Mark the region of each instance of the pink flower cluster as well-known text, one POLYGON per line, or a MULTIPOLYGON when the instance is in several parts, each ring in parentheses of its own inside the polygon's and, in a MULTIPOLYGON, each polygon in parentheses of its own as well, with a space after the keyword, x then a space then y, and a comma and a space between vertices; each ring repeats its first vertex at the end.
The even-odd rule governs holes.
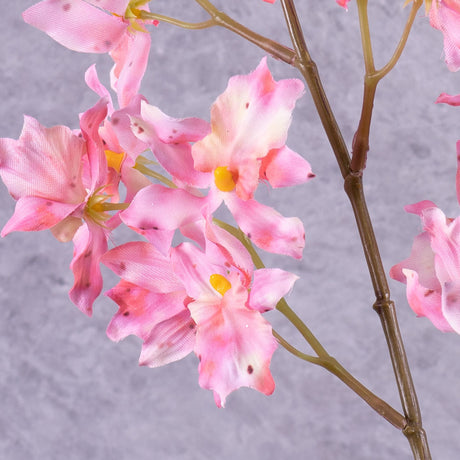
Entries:
POLYGON ((44 127, 35 119, 26 116, 20 139, 0 139, 0 175, 16 203, 14 214, 3 227, 2 237, 13 231, 36 231, 49 229, 59 241, 75 243, 71 266, 75 281, 70 293, 71 300, 87 315, 91 315, 94 302, 102 290, 101 262, 122 278, 107 294, 120 307, 107 328, 107 335, 115 342, 133 333, 143 340, 140 364, 156 367, 182 358, 193 351, 199 359, 199 382, 202 387, 213 390, 217 406, 223 406, 228 393, 242 386, 254 388, 265 394, 273 393, 274 384, 269 365, 277 343, 263 313, 274 308, 280 299, 292 289, 297 276, 279 269, 255 269, 250 254, 241 241, 214 223, 213 214, 223 203, 252 244, 266 251, 301 258, 305 239, 303 224, 298 218, 284 216, 253 198, 259 183, 264 181, 275 188, 304 183, 314 176, 307 161, 286 146, 287 134, 296 100, 303 94, 303 84, 297 79, 274 81, 264 58, 251 74, 232 76, 226 89, 212 105, 210 123, 197 118, 176 119, 168 116, 138 93, 150 50, 150 38, 139 12, 149 2, 136 0, 43 0, 24 12, 24 20, 75 51, 109 53, 114 62, 111 74, 111 85, 117 96, 119 108, 115 108, 108 89, 100 83, 94 65, 85 74, 87 85, 101 97, 94 106, 80 115, 79 129, 73 130, 64 126, 44 127), (108 250, 111 232, 122 223, 145 237, 146 241, 129 242, 108 250), (148 168, 153 161, 162 167, 162 173, 148 168), (173 246, 173 236, 182 234, 182 242, 173 246), (161 183, 152 183, 146 176, 156 177, 161 183), (151 150, 154 161, 142 156, 151 150))

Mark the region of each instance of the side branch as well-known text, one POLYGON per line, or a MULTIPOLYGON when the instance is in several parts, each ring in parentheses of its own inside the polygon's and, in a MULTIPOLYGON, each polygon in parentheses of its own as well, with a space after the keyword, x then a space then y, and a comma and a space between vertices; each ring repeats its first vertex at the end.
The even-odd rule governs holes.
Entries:
POLYGON ((223 27, 233 32, 264 50, 274 57, 283 61, 291 65, 293 65, 296 59, 296 53, 291 49, 275 41, 256 33, 234 20, 224 13, 220 11, 208 0, 195 0, 211 17, 215 24, 223 27))

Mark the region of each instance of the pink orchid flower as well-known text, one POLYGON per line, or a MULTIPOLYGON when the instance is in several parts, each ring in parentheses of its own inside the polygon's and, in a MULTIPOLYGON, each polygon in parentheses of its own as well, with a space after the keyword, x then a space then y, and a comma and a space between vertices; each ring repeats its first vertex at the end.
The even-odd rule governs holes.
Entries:
POLYGON ((155 367, 183 358, 193 350, 200 360, 199 371, 200 375, 199 382, 202 387, 213 390, 216 403, 219 407, 224 406, 227 395, 241 386, 248 386, 269 395, 274 391, 274 383, 269 368, 271 357, 277 345, 270 326, 260 314, 275 307, 280 298, 291 290, 297 276, 279 269, 254 270, 250 256, 241 243, 226 231, 207 222, 205 231, 206 237, 206 252, 189 243, 183 243, 164 255, 148 242, 134 242, 125 244, 109 251, 100 260, 123 279, 107 293, 120 307, 106 331, 112 340, 117 341, 131 334, 140 337, 143 341, 139 364, 155 367))
POLYGON ((252 240, 257 246, 268 251, 301 258, 304 245, 304 230, 301 221, 296 218, 285 218, 273 209, 257 202, 253 197, 259 182, 266 180, 274 187, 282 187, 302 183, 313 177, 309 163, 285 145, 287 134, 296 100, 303 94, 303 84, 297 79, 274 81, 264 58, 252 74, 232 77, 225 92, 216 100, 211 109, 211 133, 191 146, 195 169, 204 173, 212 173, 209 184, 212 188, 210 194, 216 208, 224 201, 240 227, 252 240))
POLYGON ((62 242, 73 240, 75 249, 71 267, 76 281, 69 294, 71 299, 84 313, 91 315, 92 305, 102 288, 102 279, 99 267, 99 258, 107 249, 108 232, 118 223, 105 211, 114 205, 105 202, 111 199, 116 186, 111 182, 114 176, 110 174, 102 142, 98 130, 107 113, 107 100, 101 99, 95 106, 81 115, 80 123, 81 131, 80 136, 63 126, 45 128, 32 118, 26 117, 22 132, 18 140, 0 138, 0 174, 10 193, 17 201, 14 213, 1 231, 2 237, 13 231, 35 231, 50 229, 55 237, 62 242))
POLYGON ((446 63, 450 71, 457 71, 460 67, 460 2, 457 0, 432 0, 429 12, 430 24, 435 28, 441 31, 444 37, 444 51, 446 63))
POLYGON ((253 388, 267 395, 274 391, 274 381, 269 369, 271 358, 277 346, 270 324, 262 317, 262 313, 275 308, 278 301, 292 289, 297 276, 279 269, 268 269, 254 270, 248 253, 240 242, 223 230, 208 223, 206 231, 208 242, 206 249, 206 256, 194 245, 185 242, 173 249, 171 256, 175 272, 184 284, 190 300, 187 306, 196 325, 196 337, 194 351, 200 360, 199 369, 199 384, 204 388, 213 390, 215 401, 218 407, 224 407, 227 395, 242 386, 253 388))
POLYGON ((146 69, 150 47, 150 34, 144 29, 144 24, 154 22, 140 20, 135 14, 143 9, 148 11, 147 0, 44 0, 27 9, 23 14, 25 22, 45 32, 52 38, 68 48, 78 52, 101 53, 109 53, 115 63, 111 73, 111 83, 118 96, 120 107, 125 107, 138 92, 142 78, 146 69))

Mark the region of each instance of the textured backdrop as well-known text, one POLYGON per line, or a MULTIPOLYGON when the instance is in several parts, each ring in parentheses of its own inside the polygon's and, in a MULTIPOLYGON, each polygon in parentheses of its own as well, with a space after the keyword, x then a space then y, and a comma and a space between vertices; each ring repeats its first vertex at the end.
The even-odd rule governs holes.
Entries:
MULTIPOLYGON (((0 293, 2 317, 0 324, 0 458, 7 460, 37 459, 58 460, 244 459, 248 460, 297 459, 410 460, 408 442, 331 374, 297 360, 282 349, 275 353, 271 367, 277 386, 270 398, 247 388, 230 395, 225 409, 216 409, 211 392, 199 388, 195 356, 156 370, 136 366, 141 343, 133 337, 115 345, 105 335, 105 329, 117 306, 105 297, 97 301, 92 319, 82 314, 68 300, 67 292, 74 280, 68 267, 73 247, 56 242, 48 231, 37 234, 12 234, 0 241, 0 293)), ((301 276, 288 300, 333 355, 376 393, 399 409, 399 400, 380 323, 372 308, 373 296, 350 206, 343 192, 340 175, 308 93, 297 105, 287 144, 310 160, 317 179, 303 186, 279 192, 267 191, 266 203, 274 203, 284 215, 300 215, 306 227, 307 245, 302 262, 263 254, 267 265, 292 270, 301 276)), ((365 189, 386 269, 408 256, 414 235, 420 231, 419 218, 404 213, 403 205, 430 198, 450 216, 460 215, 455 193, 456 141, 460 136, 460 109, 432 104, 440 92, 460 93, 460 75, 449 73, 442 60, 442 34, 432 29, 421 10, 399 66, 381 83, 377 95, 365 189)), ((36 117, 44 125, 78 126, 78 115, 97 100, 83 82, 84 71, 95 61, 101 76, 112 66, 107 56, 83 55, 68 50, 22 22, 21 14, 34 0, 18 0, 2 3, 0 35, 0 137, 19 137, 23 113, 36 117)), ((173 117, 198 116, 209 119, 209 106, 224 88, 230 75, 252 71, 264 53, 227 31, 218 29, 189 32, 164 24, 153 30, 151 62, 141 90, 149 100, 173 117)), ((404 285, 390 281, 434 459, 456 460, 460 450, 459 423, 460 336, 438 332, 426 319, 417 319, 406 303, 404 285)), ((332 0, 298 0, 298 7, 311 51, 346 139, 350 144, 360 111, 363 68, 355 3, 351 1, 348 14, 332 0)), ((401 1, 373 0, 370 7, 376 63, 381 66, 392 53, 408 12, 401 1)), ((245 24, 288 45, 280 4, 270 5, 258 0, 220 0, 217 4, 245 24)), ((165 13, 177 11, 182 19, 206 19, 193 0, 154 0, 152 6, 165 13)), ((0 225, 5 224, 15 206, 3 185, 0 189, 0 225)), ((270 317, 278 332, 301 345, 293 328, 274 312, 270 317)), ((276 79, 297 76, 296 71, 270 58, 269 65, 276 79)), ((107 272, 107 289, 117 280, 107 272)))

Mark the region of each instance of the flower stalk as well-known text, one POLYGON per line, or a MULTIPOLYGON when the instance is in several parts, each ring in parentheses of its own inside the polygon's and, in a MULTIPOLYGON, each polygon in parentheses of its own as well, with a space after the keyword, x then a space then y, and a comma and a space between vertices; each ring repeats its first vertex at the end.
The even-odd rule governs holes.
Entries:
MULTIPOLYGON (((349 156, 339 129, 329 105, 315 65, 308 51, 293 0, 281 0, 284 13, 293 44, 299 58, 298 68, 304 76, 311 93, 345 181, 345 190, 352 205, 366 259, 376 298, 375 309, 380 317, 390 353, 406 422, 403 432, 408 439, 415 459, 422 459, 429 460, 431 457, 426 436, 421 424, 421 417, 416 394, 397 321, 394 305, 390 298, 390 294, 387 281, 364 196, 361 173, 356 174, 351 168, 349 156)), ((372 68, 367 44, 364 53, 368 55, 368 68, 372 68)), ((369 90, 369 94, 365 101, 373 101, 373 91, 369 90)), ((363 35, 368 36, 365 28, 363 35)), ((366 6, 367 2, 363 1, 362 5, 366 6)), ((369 108, 369 115, 373 111, 369 108)), ((364 149, 367 144, 363 142, 364 149)), ((368 125, 370 127, 370 115, 368 125)))

